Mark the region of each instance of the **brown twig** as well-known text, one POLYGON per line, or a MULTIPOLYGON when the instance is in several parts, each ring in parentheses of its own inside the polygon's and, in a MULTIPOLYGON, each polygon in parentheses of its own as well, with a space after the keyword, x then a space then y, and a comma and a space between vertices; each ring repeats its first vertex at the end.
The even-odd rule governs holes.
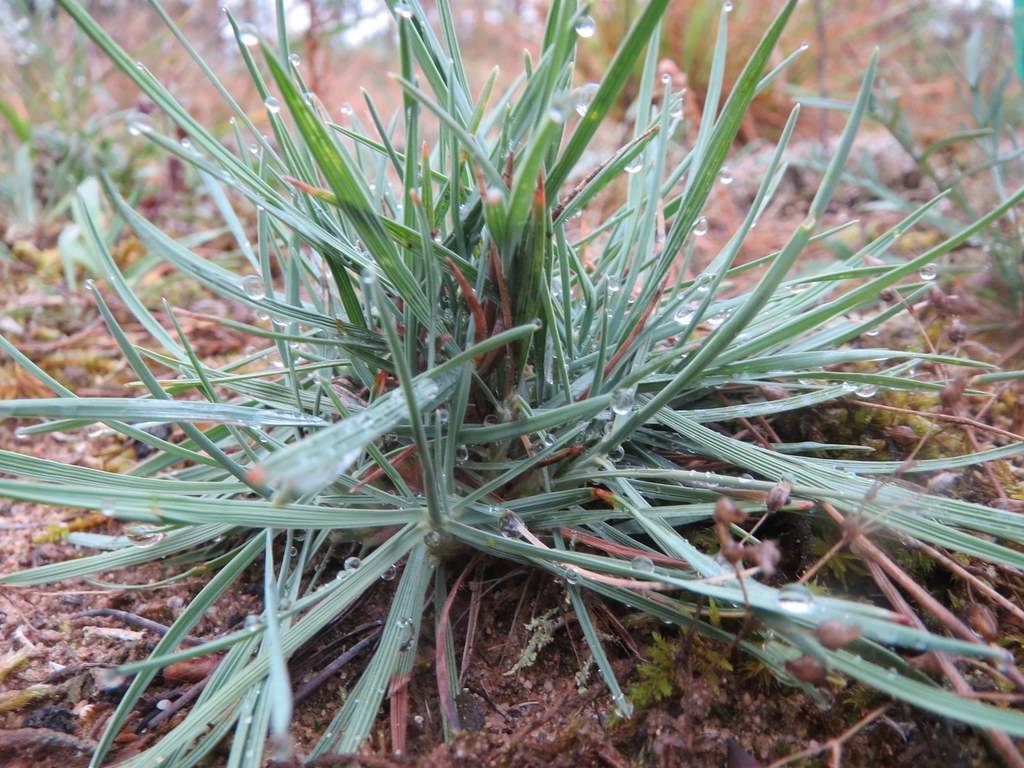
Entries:
POLYGON ((441 709, 447 722, 452 730, 461 730, 461 722, 456 704, 451 694, 448 683, 448 667, 446 650, 448 626, 451 609, 458 591, 466 577, 475 566, 480 557, 479 552, 470 561, 457 578, 448 594, 437 621, 437 635, 435 645, 435 670, 437 686, 441 709))
POLYGON ((633 140, 629 144, 600 163, 577 184, 553 209, 551 215, 552 221, 556 221, 564 210, 601 171, 617 159, 632 146, 640 142, 659 129, 659 125, 655 124, 633 140))
MULTIPOLYGON (((920 605, 935 617, 953 634, 967 642, 979 645, 985 645, 970 628, 900 567, 882 550, 862 534, 855 534, 851 541, 851 550, 865 559, 867 563, 876 565, 912 597, 920 605)), ((843 516, 829 502, 821 502, 822 507, 841 525, 845 523, 843 516)), ((1024 676, 1014 669, 1009 669, 1007 675, 1019 689, 1024 690, 1024 676)))
POLYGON ((927 419, 933 419, 968 425, 979 429, 1003 436, 1018 442, 1024 441, 1024 436, 966 417, 951 414, 931 413, 866 401, 861 401, 860 406, 918 416, 927 419))
POLYGON ((1005 609, 1018 618, 1020 622, 1024 625, 1024 611, 1015 603, 1004 596, 987 582, 973 574, 957 562, 940 551, 923 542, 916 542, 917 548, 944 566, 951 572, 967 581, 973 587, 1001 605, 1005 609))
POLYGON ((169 720, 172 716, 197 698, 210 680, 210 676, 207 677, 191 686, 180 695, 172 701, 170 701, 168 706, 160 711, 146 722, 146 728, 150 730, 169 720))
POLYGON ((655 552, 651 552, 608 541, 599 537, 587 534, 572 528, 562 527, 559 532, 565 537, 610 554, 626 557, 645 556, 656 564, 689 569, 689 564, 685 561, 655 552))
MULTIPOLYGON (((878 564, 869 560, 867 564, 874 580, 893 607, 901 613, 911 624, 919 629, 925 629, 925 625, 913 610, 902 595, 891 582, 878 564)), ((1016 768, 1024 768, 1024 759, 1011 740, 1005 733, 989 729, 982 729, 990 743, 1000 754, 1007 765, 1016 768)), ((946 654, 936 653, 934 655, 944 674, 959 695, 969 694, 973 690, 956 667, 946 654)))
POLYGON ((870 712, 838 736, 827 741, 823 744, 817 744, 795 753, 770 763, 768 768, 779 768, 792 762, 818 754, 827 750, 832 751, 832 760, 831 764, 834 768, 838 768, 841 764, 842 748, 843 743, 847 741, 887 711, 891 705, 886 704, 870 712))
MULTIPOLYGON (((72 615, 72 619, 95 617, 108 617, 118 619, 128 625, 151 631, 162 636, 169 632, 169 627, 158 622, 122 610, 107 608, 101 608, 78 612, 72 615)), ((196 646, 202 644, 204 640, 187 634, 181 640, 182 645, 196 646)))
POLYGON ((476 632, 479 625, 479 618, 482 601, 482 571, 470 584, 471 597, 467 623, 466 634, 460 666, 458 683, 460 687, 464 684, 464 680, 475 643, 476 632))
POLYGON ((379 627, 368 636, 357 642, 342 654, 299 687, 293 697, 295 704, 305 699, 329 678, 335 674, 350 661, 358 655, 368 646, 378 640, 382 631, 379 627))

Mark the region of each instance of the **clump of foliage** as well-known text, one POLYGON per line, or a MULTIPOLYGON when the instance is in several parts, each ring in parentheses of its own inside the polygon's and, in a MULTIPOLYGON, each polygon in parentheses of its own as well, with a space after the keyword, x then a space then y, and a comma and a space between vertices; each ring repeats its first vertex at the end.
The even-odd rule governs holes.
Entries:
MULTIPOLYGON (((924 220, 941 234, 952 235, 966 223, 976 220, 983 205, 1005 201, 1024 176, 1024 162, 1018 136, 1024 119, 1024 102, 1014 86, 1018 82, 1011 52, 1013 42, 1002 9, 980 7, 971 12, 966 38, 943 40, 935 9, 924 5, 916 14, 915 27, 925 31, 921 47, 940 50, 917 75, 923 80, 952 79, 955 91, 942 100, 957 105, 955 124, 946 113, 928 120, 917 113, 911 95, 882 80, 867 112, 869 118, 886 129, 900 149, 915 166, 926 188, 948 193, 944 207, 928 214, 924 220)), ((1008 307, 1012 319, 1018 315, 1024 290, 1024 262, 1020 253, 1021 224, 1009 217, 979 230, 970 241, 991 259, 991 276, 984 291, 1008 307)), ((863 158, 859 166, 843 175, 892 210, 907 213, 917 207, 907 192, 888 188, 883 180, 884 173, 870 157, 863 158)), ((803 104, 848 112, 852 104, 841 99, 801 98, 803 104)))
MULTIPOLYGON (((595 92, 573 86, 577 37, 594 34, 594 22, 575 0, 552 3, 539 56, 503 94, 489 81, 474 91, 464 73, 449 2, 438 0, 436 30, 418 2, 390 2, 398 32, 403 109, 391 122, 374 113, 373 129, 336 123, 306 86, 282 25, 276 46, 227 16, 273 132, 265 137, 155 1, 151 4, 234 112, 234 135, 222 142, 189 114, 153 73, 135 62, 76 0, 59 0, 80 27, 186 138, 170 138, 140 115, 128 127, 135 140, 153 142, 256 208, 256 239, 251 243, 224 194, 222 209, 249 268, 238 275, 160 231, 105 183, 113 205, 148 250, 207 288, 260 314, 259 324, 209 318, 251 334, 256 350, 216 367, 198 358, 168 305, 160 318, 131 291, 95 227, 87 230, 107 283, 89 285, 98 309, 147 394, 136 398, 80 398, 2 339, 3 348, 51 389, 55 398, 3 401, 0 417, 44 419, 21 434, 84 428, 97 422, 153 448, 153 455, 123 476, 2 452, 0 494, 20 500, 91 509, 134 524, 131 537, 88 538, 106 552, 4 576, 5 584, 41 584, 173 557, 208 571, 209 579, 146 660, 119 667, 116 682, 128 686, 92 757, 101 766, 146 687, 167 664, 216 652, 224 655, 185 718, 125 766, 192 765, 229 739, 232 765, 258 765, 267 751, 288 755, 292 694, 287 662, 374 588, 394 592, 378 645, 309 757, 360 750, 386 696, 401 714, 430 593, 439 609, 466 549, 538 568, 562 581, 592 656, 620 716, 631 712, 583 597, 584 590, 738 649, 814 696, 815 682, 792 671, 796 658, 975 726, 1024 735, 1022 714, 959 696, 918 673, 895 649, 934 651, 1006 666, 1008 653, 995 645, 914 627, 886 608, 770 583, 778 557, 741 526, 751 513, 837 514, 1009 568, 1024 566, 1020 516, 875 480, 898 469, 896 462, 835 461, 806 455, 805 446, 765 446, 736 439, 708 426, 785 412, 879 389, 941 389, 906 374, 914 358, 984 368, 968 358, 842 346, 901 311, 904 303, 879 301, 883 289, 911 301, 927 288, 917 274, 1020 202, 1024 189, 940 244, 908 261, 866 268, 936 205, 932 200, 846 260, 792 281, 786 276, 806 246, 833 233, 819 228, 869 101, 876 63, 867 70, 849 123, 805 217, 780 251, 738 267, 736 255, 779 184, 798 111, 794 108, 743 222, 710 264, 689 278, 694 241, 707 231, 706 205, 750 103, 797 55, 766 66, 797 0, 784 3, 726 97, 722 89, 730 3, 720 10, 707 100, 693 146, 676 166, 665 163, 679 121, 673 84, 658 77, 655 41, 669 0, 650 0, 637 15, 595 92), (231 584, 254 568, 262 569, 264 610, 223 635, 191 647, 180 642, 231 584), (639 70, 633 140, 592 169, 578 168, 610 107, 639 70), (574 217, 612 181, 626 175, 629 189, 617 212, 584 235, 574 217), (106 302, 115 293, 153 340, 147 347, 131 342, 106 302), (714 521, 718 545, 698 547, 680 529, 714 521), (184 440, 168 441, 141 428, 158 422, 179 424, 184 440), (348 540, 355 548, 340 567, 331 560, 332 546, 348 540), (713 473, 686 468, 694 457, 726 469, 713 473), (842 368, 876 362, 876 372, 842 373, 842 368), (749 269, 764 269, 757 281, 732 282, 749 269)), ((438 693, 447 728, 457 729, 455 653, 438 642, 438 693)), ((1021 451, 1013 445, 984 453, 922 462, 911 470, 920 474, 1021 451)), ((437 610, 435 635, 451 638, 446 611, 437 610)))

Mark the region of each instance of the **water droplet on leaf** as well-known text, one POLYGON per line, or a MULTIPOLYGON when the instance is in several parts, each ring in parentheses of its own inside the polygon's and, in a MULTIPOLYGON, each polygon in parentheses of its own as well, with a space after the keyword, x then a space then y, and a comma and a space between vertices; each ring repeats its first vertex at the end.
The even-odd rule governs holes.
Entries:
POLYGON ((631 567, 638 572, 647 573, 653 572, 654 568, 654 564, 650 557, 640 555, 633 558, 630 563, 631 567))
POLYGON ((263 282, 259 275, 248 275, 242 278, 241 285, 243 291, 248 298, 259 301, 265 297, 265 287, 263 282))
POLYGON ((259 41, 258 31, 254 25, 246 23, 239 26, 238 33, 239 42, 248 47, 256 46, 259 41))
POLYGON ((585 39, 593 37, 596 31, 596 25, 594 20, 589 14, 585 14, 576 21, 574 29, 578 36, 585 39))
POLYGON ((806 615, 814 610, 814 596, 807 587, 801 584, 795 583, 783 587, 778 591, 777 601, 781 609, 788 613, 798 615, 806 615))
POLYGON ((633 409, 634 403, 634 395, 632 390, 623 388, 614 390, 611 396, 611 408, 614 413, 618 415, 627 415, 633 409))

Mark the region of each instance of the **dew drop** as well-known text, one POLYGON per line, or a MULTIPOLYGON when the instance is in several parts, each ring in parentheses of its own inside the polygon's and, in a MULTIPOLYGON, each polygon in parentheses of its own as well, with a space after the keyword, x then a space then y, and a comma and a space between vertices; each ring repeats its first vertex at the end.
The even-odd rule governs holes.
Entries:
POLYGON ((697 277, 695 281, 695 288, 697 293, 704 294, 708 293, 714 280, 714 276, 707 273, 703 273, 697 277))
POLYGON ((875 396, 878 392, 878 387, 873 384, 867 383, 860 386, 856 389, 856 394, 858 397, 867 399, 875 396))
POLYGON ((638 173, 642 169, 643 165, 641 158, 636 158, 624 167, 624 171, 628 174, 632 175, 638 173))
POLYGON ((349 572, 353 572, 360 568, 362 564, 361 558, 354 556, 350 556, 343 561, 343 569, 349 572))
POLYGON ((238 37, 240 42, 247 47, 254 47, 259 41, 259 37, 257 29, 254 25, 246 23, 239 26, 238 37))
POLYGON ((404 652, 410 650, 413 644, 415 629, 414 623, 411 618, 404 617, 397 620, 396 627, 399 631, 400 645, 400 650, 404 652))
POLYGON ((673 320, 678 324, 682 326, 686 326, 690 324, 696 314, 685 307, 682 307, 676 311, 673 316, 673 320))
POLYGON ((710 316, 705 321, 706 326, 711 329, 716 329, 722 325, 725 321, 726 317, 723 313, 718 315, 710 316))
POLYGON ((407 2, 399 2, 394 5, 394 11, 396 15, 403 19, 408 20, 412 19, 414 15, 414 10, 407 2))
POLYGON ((927 281, 931 281, 935 279, 937 275, 937 267, 933 264, 929 264, 922 267, 919 273, 920 279, 927 281))
POLYGON ((260 627, 262 622, 259 616, 253 615, 247 615, 244 621, 244 628, 250 632, 256 632, 260 627))
POLYGON ((621 693, 614 697, 618 716, 624 719, 628 719, 632 718, 634 711, 634 705, 621 693))
POLYGON ((354 110, 350 104, 346 102, 347 103, 342 104, 339 110, 340 114, 347 117, 352 115, 354 110))
POLYGON ((620 291, 622 287, 621 280, 618 275, 612 274, 608 276, 607 283, 608 293, 616 293, 620 291))
POLYGON ((585 39, 593 37, 596 31, 596 25, 594 20, 589 14, 585 14, 576 21, 574 29, 578 36, 585 39))
POLYGON ((396 565, 392 564, 385 569, 382 573, 380 577, 381 580, 387 582, 393 581, 396 577, 398 569, 396 565))
POLYGON ((152 126, 146 118, 140 116, 136 116, 129 120, 126 125, 127 132, 133 137, 137 137, 152 132, 152 126))
POLYGON ((460 465, 465 464, 469 458, 469 452, 468 447, 464 444, 460 444, 455 448, 454 456, 456 463, 460 465))
POLYGON ((597 83, 588 83, 576 89, 576 98, 575 111, 581 117, 587 114, 591 102, 599 87, 597 83))
POLYGON ((248 275, 242 278, 241 285, 243 291, 248 298, 258 301, 266 297, 265 287, 261 278, 257 275, 248 275))
POLYGON ((293 52, 289 54, 288 59, 289 62, 293 67, 298 68, 301 64, 301 59, 298 53, 293 52))
POLYGON ((814 597, 808 588, 801 584, 796 583, 785 586, 780 589, 777 596, 777 601, 781 609, 788 613, 796 615, 805 615, 814 611, 814 597))
POLYGON ((668 73, 663 73, 660 79, 662 84, 667 86, 671 85, 672 81, 672 76, 668 73))
POLYGON ((276 114, 280 112, 280 104, 277 98, 273 96, 268 96, 264 101, 264 105, 267 111, 272 114, 276 114))
POLYGON ((106 517, 114 517, 117 512, 117 504, 115 499, 111 498, 104 498, 100 500, 99 510, 102 515, 106 517))
POLYGON ((171 706, 171 701, 168 699, 160 699, 155 705, 158 710, 163 711, 167 709, 171 706))
POLYGON ((632 410, 635 402, 633 390, 622 388, 614 390, 611 396, 611 408, 614 413, 618 415, 628 415, 632 410))
POLYGON ((708 226, 709 228, 708 220, 705 216, 701 216, 695 221, 692 232, 697 236, 704 236, 708 231, 708 226))
POLYGON ((631 567, 635 570, 642 573, 651 573, 654 569, 654 564, 650 557, 641 555, 633 558, 630 563, 631 567))
POLYGON ((625 456, 625 452, 621 445, 613 447, 609 450, 607 456, 610 461, 614 463, 621 461, 625 456))
POLYGON ((880 335, 880 328, 874 327, 863 332, 865 336, 874 337, 880 335))
POLYGON ((727 166, 723 166, 719 172, 719 180, 722 184, 727 186, 732 184, 734 180, 734 177, 731 171, 727 166))
POLYGON ((726 0, 722 6, 722 10, 726 13, 731 13, 734 7, 732 0, 726 0))

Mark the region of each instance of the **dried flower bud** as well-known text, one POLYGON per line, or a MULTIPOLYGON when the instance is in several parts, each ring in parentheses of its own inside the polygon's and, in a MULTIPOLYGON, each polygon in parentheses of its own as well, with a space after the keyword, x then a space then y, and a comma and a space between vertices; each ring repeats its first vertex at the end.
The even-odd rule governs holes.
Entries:
POLYGON ((724 542, 720 552, 724 560, 734 565, 744 558, 744 548, 739 544, 732 540, 724 542))
POLYGON ((803 656, 786 662, 785 666, 787 670, 800 681, 812 684, 819 684, 825 681, 827 673, 826 669, 823 663, 814 657, 808 656, 803 656))
POLYGON ((774 540, 766 540, 745 548, 744 560, 758 567, 764 576, 769 577, 774 575, 781 557, 781 553, 774 540))
POLYGON ((999 634, 998 622, 994 613, 987 605, 976 603, 972 603, 968 606, 967 613, 967 619, 970 626, 982 637, 987 641, 992 642, 998 638, 999 634))
POLYGON ((886 436, 894 442, 903 445, 909 445, 917 442, 919 437, 913 428, 907 425, 900 425, 891 427, 885 430, 886 436))
POLYGON ((766 501, 766 506, 767 512, 772 513, 777 512, 789 502, 790 494, 792 486, 788 481, 783 480, 778 483, 769 491, 766 501))
POLYGON ((929 286, 928 293, 928 301, 935 310, 942 314, 946 312, 948 308, 947 298, 941 287, 934 283, 929 286))
POLYGON ((930 677, 937 678, 942 678, 945 674, 943 668, 935 654, 931 652, 926 652, 909 660, 910 665, 914 667, 930 677))
POLYGON ((790 395, 784 387, 767 385, 758 386, 758 389, 764 398, 771 401, 784 399, 790 395))
POLYGON ((950 410, 960 402, 966 385, 966 379, 962 377, 958 376, 949 381, 941 391, 940 398, 942 405, 945 410, 950 410))
POLYGON ((731 498, 724 496, 720 496, 715 505, 714 518, 716 522, 725 525, 742 523, 746 518, 746 514, 738 508, 731 498))
POLYGON ((967 328, 959 317, 954 317, 946 330, 947 336, 952 344, 960 344, 966 340, 967 334, 967 328))
POLYGON ((847 624, 837 619, 832 619, 821 624, 816 628, 815 633, 818 640, 822 645, 830 650, 836 650, 843 647, 861 636, 863 631, 859 626, 847 624))

